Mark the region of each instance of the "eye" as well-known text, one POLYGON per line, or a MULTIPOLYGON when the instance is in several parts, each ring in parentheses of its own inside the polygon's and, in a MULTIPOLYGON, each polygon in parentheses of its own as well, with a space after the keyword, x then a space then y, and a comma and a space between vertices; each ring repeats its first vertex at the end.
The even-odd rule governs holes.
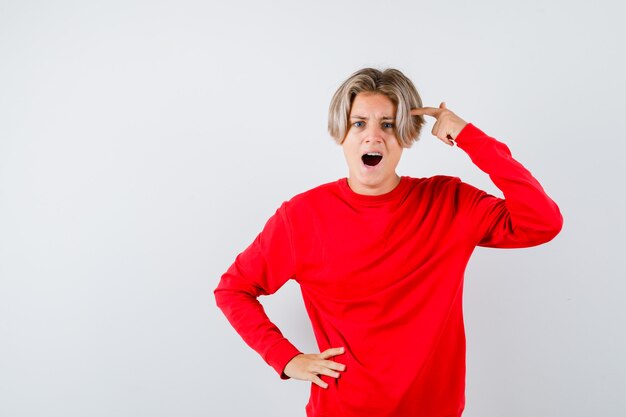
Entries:
POLYGON ((394 124, 390 122, 386 122, 382 124, 383 128, 386 129, 393 129, 394 125, 394 124))
POLYGON ((365 123, 362 121, 357 121, 353 123, 353 126, 356 127, 363 127, 365 123))

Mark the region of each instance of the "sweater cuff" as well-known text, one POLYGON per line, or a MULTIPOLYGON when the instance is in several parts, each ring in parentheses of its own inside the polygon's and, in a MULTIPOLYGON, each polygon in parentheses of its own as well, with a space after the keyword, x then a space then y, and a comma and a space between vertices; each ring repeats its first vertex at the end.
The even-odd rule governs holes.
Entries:
POLYGON ((467 124, 456 137, 455 141, 458 146, 463 149, 466 150, 472 146, 477 138, 487 136, 486 134, 471 123, 467 123, 467 124))
POLYGON ((265 360, 271 366, 275 369, 282 379, 289 379, 289 377, 283 372, 288 362, 296 356, 302 353, 286 339, 285 339, 275 345, 267 352, 265 360))

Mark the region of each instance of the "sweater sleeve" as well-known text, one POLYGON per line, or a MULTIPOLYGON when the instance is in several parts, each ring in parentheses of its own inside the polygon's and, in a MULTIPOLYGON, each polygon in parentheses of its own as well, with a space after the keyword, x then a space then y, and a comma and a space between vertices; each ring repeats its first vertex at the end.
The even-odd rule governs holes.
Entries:
POLYGON ((282 379, 289 379, 282 371, 290 360, 301 352, 285 338, 275 324, 271 322, 257 298, 262 295, 273 294, 291 278, 295 276, 295 258, 284 203, 267 222, 262 231, 256 238, 236 259, 227 271, 223 274, 217 287, 214 292, 217 304, 231 324, 248 345, 262 356, 264 360, 278 372, 282 379))
POLYGON ((494 184, 504 193, 504 199, 495 197, 464 183, 460 183, 458 200, 467 208, 468 222, 479 246, 506 248, 527 247, 538 245, 550 241, 561 231, 563 220, 559 208, 529 171, 513 158, 510 151, 506 145, 487 135, 469 122, 456 138, 457 145, 467 153, 476 166, 489 175, 494 184))

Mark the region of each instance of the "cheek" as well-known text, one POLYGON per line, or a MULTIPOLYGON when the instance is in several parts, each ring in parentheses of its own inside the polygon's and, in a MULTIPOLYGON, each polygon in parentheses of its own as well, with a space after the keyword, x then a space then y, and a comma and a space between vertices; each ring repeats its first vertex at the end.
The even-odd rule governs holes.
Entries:
POLYGON ((357 153, 352 147, 348 146, 343 146, 343 152, 346 162, 350 165, 356 163, 357 159, 357 153))
POLYGON ((395 150, 394 150, 391 156, 392 162, 393 160, 393 165, 397 165, 399 162, 401 158, 402 154, 402 149, 397 149, 395 150))
POLYGON ((347 137, 342 146, 344 154, 347 156, 352 156, 358 153, 359 152, 359 148, 358 144, 354 143, 354 141, 349 141, 347 137))
POLYGON ((388 144, 387 148, 389 152, 391 157, 395 160, 399 160, 402 154, 404 148, 400 145, 398 141, 394 138, 392 141, 388 142, 388 144))

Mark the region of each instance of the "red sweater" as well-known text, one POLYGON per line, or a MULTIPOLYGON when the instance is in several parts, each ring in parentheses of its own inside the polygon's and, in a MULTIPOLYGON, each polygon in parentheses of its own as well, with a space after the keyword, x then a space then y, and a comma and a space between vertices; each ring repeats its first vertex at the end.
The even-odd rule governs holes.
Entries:
POLYGON ((345 347, 346 352, 334 360, 347 365, 339 379, 321 377, 330 384, 327 390, 312 384, 310 400, 306 408, 308 417, 434 417, 461 416, 465 402, 465 338, 462 310, 463 272, 476 245, 503 248, 534 246, 551 240, 561 229, 562 218, 558 208, 528 171, 512 157, 506 146, 469 124, 457 136, 457 143, 503 192, 505 199, 496 198, 453 177, 412 178, 403 176, 398 186, 386 195, 370 196, 356 194, 349 187, 346 178, 307 191, 282 204, 251 245, 240 254, 222 278, 215 292, 218 305, 239 334, 284 378, 283 368, 299 352, 267 317, 256 297, 274 293, 290 278, 299 283, 320 351, 333 347, 345 347))

